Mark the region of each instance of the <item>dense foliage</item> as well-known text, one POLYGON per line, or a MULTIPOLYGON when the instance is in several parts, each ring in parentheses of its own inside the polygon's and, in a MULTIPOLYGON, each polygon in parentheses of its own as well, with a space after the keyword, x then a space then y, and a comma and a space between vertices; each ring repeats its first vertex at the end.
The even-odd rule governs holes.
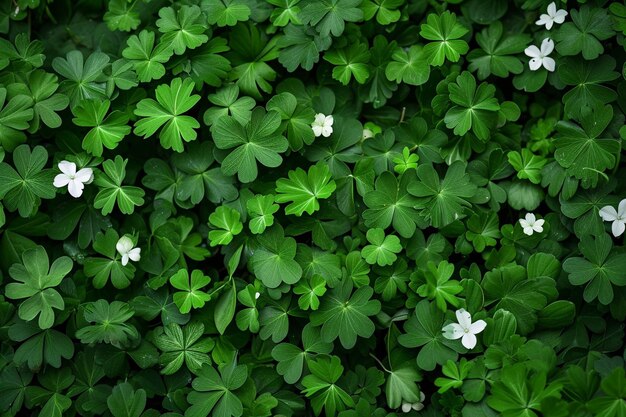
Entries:
POLYGON ((302 416, 625 417, 626 409, 624 326, 626 315, 626 166, 624 162, 626 94, 626 4, 620 0, 446 0, 0 0, 0 416, 227 417, 302 416))

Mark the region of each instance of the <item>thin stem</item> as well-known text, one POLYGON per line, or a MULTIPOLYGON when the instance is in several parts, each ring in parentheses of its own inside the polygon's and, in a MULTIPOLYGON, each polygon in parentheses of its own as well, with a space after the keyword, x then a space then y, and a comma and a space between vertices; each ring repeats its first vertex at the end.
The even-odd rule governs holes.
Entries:
POLYGON ((389 371, 377 357, 370 352, 369 354, 382 368, 382 369, 388 373, 391 373, 391 371, 389 371))
POLYGON ((405 116, 406 111, 406 107, 403 107, 402 110, 400 119, 399 124, 402 123, 403 123, 405 116))

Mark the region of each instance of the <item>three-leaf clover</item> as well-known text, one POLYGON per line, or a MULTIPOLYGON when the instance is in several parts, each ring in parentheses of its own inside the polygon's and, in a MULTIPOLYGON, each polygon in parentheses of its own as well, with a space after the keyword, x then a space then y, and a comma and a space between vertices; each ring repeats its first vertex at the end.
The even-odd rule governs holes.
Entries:
POLYGON ((159 350, 163 352, 160 357, 160 362, 164 367, 160 372, 166 375, 172 374, 179 370, 183 364, 192 372, 199 372, 204 364, 210 364, 211 360, 208 353, 214 347, 215 343, 211 338, 203 337, 204 327, 203 323, 192 322, 182 327, 176 323, 169 324, 163 329, 163 333, 157 335, 154 339, 154 344, 159 350))
POLYGON ((7 298, 14 299, 25 299, 18 308, 18 314, 21 319, 28 321, 34 320, 38 316, 38 326, 42 329, 48 329, 54 324, 55 316, 54 309, 61 310, 65 309, 65 302, 60 293, 55 289, 72 269, 73 263, 69 257, 65 256, 58 258, 50 265, 48 256, 45 249, 41 245, 24 251, 22 255, 22 264, 13 264, 9 270, 10 276, 20 283, 10 283, 6 285, 5 292, 7 298))
POLYGON ((115 301, 110 303, 103 299, 84 305, 84 317, 87 322, 94 323, 81 328, 76 332, 76 336, 83 343, 97 343, 102 342, 110 344, 120 349, 130 341, 139 338, 139 333, 135 327, 131 324, 126 323, 134 314, 134 312, 127 302, 115 301))
POLYGON ((381 302, 371 298, 375 291, 369 286, 362 286, 352 293, 353 283, 351 279, 344 279, 340 284, 336 286, 323 298, 318 310, 311 313, 310 319, 313 326, 321 326, 321 339, 328 344, 338 338, 344 348, 349 349, 355 346, 358 337, 370 338, 375 330, 374 324, 369 317, 378 314, 381 308, 381 302))
POLYGON ((274 214, 280 209, 279 205, 274 203, 275 199, 274 195, 270 194, 271 195, 257 195, 246 202, 246 206, 249 217, 250 215, 249 228, 253 234, 260 234, 264 232, 266 228, 272 226, 274 223, 274 214))
POLYGON ((583 58, 587 60, 591 60, 595 59, 605 51, 601 41, 604 41, 614 35, 611 17, 608 14, 606 9, 598 8, 592 8, 587 5, 583 5, 579 10, 571 10, 571 22, 565 22, 554 35, 557 42, 556 48, 558 53, 565 56, 582 54, 583 58))
POLYGON ((177 152, 184 152, 183 140, 187 142, 195 140, 197 136, 195 129, 200 127, 199 122, 191 116, 183 114, 190 110, 200 99, 200 95, 191 95, 194 85, 193 80, 187 77, 184 81, 180 78, 174 78, 169 86, 164 84, 160 85, 156 88, 156 101, 152 99, 143 99, 138 103, 134 113, 141 117, 135 124, 134 133, 145 138, 152 136, 160 129, 159 137, 161 145, 166 149, 172 149, 177 152))
POLYGON ((70 98, 71 108, 79 105, 83 100, 90 99, 98 99, 102 100, 107 99, 105 83, 106 79, 104 71, 110 60, 109 56, 101 52, 92 52, 85 61, 82 52, 74 50, 67 53, 66 58, 56 57, 52 62, 52 66, 57 73, 66 79, 60 83, 61 92, 65 93, 70 98))
POLYGON ((384 230, 380 228, 372 228, 367 231, 366 237, 370 245, 366 245, 361 252, 361 256, 370 264, 377 264, 381 266, 391 265, 395 262, 397 258, 396 254, 400 253, 402 249, 399 238, 394 235, 385 236, 384 230))
POLYGON ((423 52, 427 58, 430 65, 439 66, 443 64, 446 58, 452 62, 458 62, 461 56, 468 52, 469 48, 468 43, 461 39, 469 30, 461 24, 457 22, 456 15, 448 11, 444 11, 440 16, 430 13, 427 18, 427 23, 421 25, 420 35, 425 39, 432 41, 425 46, 423 52))
POLYGON ((225 417, 240 417, 243 413, 243 406, 239 396, 233 392, 242 387, 248 378, 247 368, 246 365, 238 365, 233 361, 219 367, 219 373, 213 367, 206 365, 196 373, 198 376, 192 382, 193 391, 188 394, 187 399, 191 405, 185 413, 185 417, 203 417, 210 415, 225 417))
POLYGON ((235 26, 238 21, 245 21, 249 19, 251 12, 250 8, 243 2, 239 0, 202 0, 201 7, 208 17, 208 22, 211 26, 217 24, 218 27, 231 26, 235 26))
POLYGON ((243 225, 240 220, 240 213, 236 210, 230 207, 224 206, 219 206, 209 217, 209 223, 219 229, 215 230, 211 230, 208 235, 212 247, 219 245, 228 245, 233 239, 237 235, 243 230, 243 225))
POLYGON ((32 151, 28 145, 20 145, 13 151, 13 160, 15 169, 5 162, 0 162, 0 197, 8 210, 13 211, 18 210, 21 217, 28 217, 36 213, 42 199, 52 199, 56 194, 56 190, 53 184, 54 171, 44 168, 49 155, 43 146, 35 146, 32 151))
POLYGON ((165 75, 165 68, 163 64, 169 60, 172 54, 172 48, 163 43, 159 43, 155 46, 155 33, 147 30, 142 30, 139 34, 130 36, 127 41, 127 46, 122 52, 122 56, 131 62, 141 82, 149 82, 152 80, 159 79, 165 75))
POLYGON ((385 70, 385 74, 388 80, 399 83, 403 82, 410 85, 422 85, 428 81, 430 74, 430 66, 425 55, 425 49, 418 45, 413 45, 406 51, 401 48, 397 48, 392 55, 392 61, 390 61, 385 70))
POLYGON ((236 173, 240 181, 246 183, 254 181, 258 175, 257 161, 267 167, 274 168, 280 165, 283 160, 279 153, 285 152, 288 147, 287 139, 282 135, 280 130, 281 118, 278 112, 274 111, 265 112, 262 108, 258 107, 252 111, 250 122, 243 124, 233 116, 222 117, 215 122, 211 128, 215 144, 220 149, 228 150, 234 148, 224 159, 221 166, 224 175, 232 175, 236 173))
POLYGON ((478 138, 484 141, 488 140, 490 136, 490 130, 495 127, 498 117, 497 111, 501 109, 496 98, 494 98, 495 90, 494 86, 483 82, 477 87, 475 78, 469 72, 465 71, 457 77, 455 82, 448 84, 449 93, 449 98, 456 105, 449 109, 444 118, 446 125, 449 129, 454 129, 454 133, 461 136, 466 134, 471 129, 478 138))
POLYGON ((210 283, 211 279, 209 276, 205 276, 203 272, 199 270, 193 270, 190 277, 187 269, 181 269, 169 279, 170 283, 174 288, 182 291, 175 292, 173 295, 174 302, 182 314, 189 313, 192 309, 197 309, 201 308, 211 299, 210 295, 201 290, 210 283))
POLYGON ((119 240, 119 235, 114 228, 108 228, 104 234, 100 233, 96 234, 93 245, 93 249, 105 257, 89 257, 85 259, 84 266, 85 275, 89 277, 93 277, 92 285, 97 289, 103 288, 110 279, 113 286, 118 289, 123 289, 129 286, 136 270, 135 266, 130 263, 122 266, 121 257, 116 249, 116 245, 119 240))
POLYGON ((104 146, 109 149, 115 149, 123 138, 130 133, 131 127, 127 125, 129 119, 127 115, 118 111, 114 111, 107 116, 110 105, 108 100, 101 101, 95 100, 83 100, 81 104, 73 108, 72 111, 75 117, 72 121, 75 125, 85 127, 92 127, 83 140, 82 147, 94 156, 102 156, 104 146))
POLYGON ((0 88, 0 145, 7 150, 11 151, 17 147, 17 145, 26 141, 26 136, 22 131, 28 129, 29 123, 33 117, 33 100, 28 96, 24 94, 20 94, 16 95, 6 102, 8 93, 6 88, 0 88))
POLYGON ((251 266, 256 276, 262 281, 264 285, 270 288, 277 288, 281 283, 294 284, 298 282, 302 275, 302 269, 298 263, 294 260, 297 246, 295 239, 289 237, 285 238, 282 227, 277 225, 267 230, 256 238, 259 248, 255 250, 250 259, 251 266))
POLYGON ((363 11, 357 7, 361 2, 361 0, 305 0, 300 3, 302 5, 299 16, 303 24, 309 24, 315 27, 322 37, 327 37, 331 34, 336 37, 340 36, 343 32, 345 28, 345 22, 355 22, 361 20, 363 16, 363 11))
POLYGON ((276 181, 276 202, 281 203, 289 202, 290 204, 284 209, 287 215, 294 214, 300 217, 304 212, 311 214, 320 209, 319 199, 328 199, 336 189, 336 183, 332 179, 328 165, 319 163, 308 168, 308 173, 301 168, 297 168, 295 171, 291 170, 288 172, 289 179, 282 178, 276 181))
POLYGON ((186 49, 194 49, 208 41, 208 36, 204 34, 207 28, 203 21, 203 16, 199 7, 183 5, 177 12, 171 7, 165 7, 160 9, 158 14, 160 18, 155 22, 162 35, 160 42, 171 47, 175 54, 180 55, 184 53, 186 49))
POLYGON ((123 159, 120 155, 116 155, 115 160, 107 160, 102 163, 104 172, 96 176, 95 183, 101 188, 94 200, 94 208, 101 209, 102 215, 106 215, 112 212, 116 204, 120 211, 125 214, 132 214, 136 206, 141 206, 144 202, 145 191, 139 187, 122 185, 126 175, 126 166, 129 159, 123 159))
POLYGON ((418 288, 416 292, 421 296, 435 301, 438 308, 445 312, 448 304, 457 307, 460 305, 460 300, 455 296, 463 291, 463 288, 457 280, 450 280, 454 271, 454 265, 444 260, 437 265, 431 261, 428 262, 424 271, 425 283, 418 288))
POLYGON ((307 397, 311 397, 311 404, 316 415, 320 414, 323 407, 327 417, 335 417, 337 411, 342 411, 349 407, 354 407, 354 401, 343 388, 336 384, 339 379, 342 375, 344 369, 339 358, 334 355, 330 357, 322 356, 315 360, 311 360, 308 364, 311 373, 303 378, 302 385, 306 388, 302 391, 307 397))
POLYGON ((499 77, 507 77, 510 73, 519 74, 524 70, 524 65, 520 59, 516 56, 523 52, 531 40, 529 36, 525 34, 518 34, 503 36, 504 30, 503 24, 498 20, 476 35, 476 40, 481 49, 472 50, 467 57, 470 62, 469 69, 472 71, 477 71, 478 79, 483 80, 492 74, 499 77))

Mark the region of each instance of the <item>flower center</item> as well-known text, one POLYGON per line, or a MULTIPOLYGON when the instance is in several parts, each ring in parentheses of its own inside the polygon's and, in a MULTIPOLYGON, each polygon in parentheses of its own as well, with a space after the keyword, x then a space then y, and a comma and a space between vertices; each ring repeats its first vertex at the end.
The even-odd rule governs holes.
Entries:
POLYGON ((464 333, 469 333, 469 328, 465 328, 463 329, 464 333))

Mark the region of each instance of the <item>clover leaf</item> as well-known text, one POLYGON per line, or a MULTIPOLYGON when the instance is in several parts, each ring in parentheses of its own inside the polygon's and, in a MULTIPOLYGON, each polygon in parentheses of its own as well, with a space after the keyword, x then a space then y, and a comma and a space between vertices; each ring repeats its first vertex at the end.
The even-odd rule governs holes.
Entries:
POLYGON ((336 384, 344 369, 339 358, 335 356, 323 357, 310 361, 308 365, 311 373, 303 378, 302 385, 306 388, 302 391, 309 397, 311 397, 311 404, 316 415, 319 415, 323 407, 326 416, 331 417, 335 417, 337 411, 342 411, 349 407, 354 407, 354 401, 345 390, 336 384))
POLYGON ((260 234, 264 232, 266 228, 272 226, 274 223, 274 214, 279 210, 280 206, 274 203, 275 199, 274 195, 257 195, 246 202, 247 211, 250 216, 249 227, 252 233, 256 234, 260 234))
POLYGON ((171 47, 175 54, 180 55, 184 53, 186 49, 194 49, 208 41, 208 36, 204 34, 207 28, 202 20, 202 14, 199 6, 189 6, 185 5, 176 10, 171 7, 165 7, 160 9, 158 14, 160 18, 155 22, 162 35, 160 42, 171 47))
POLYGON ((294 214, 300 217, 304 212, 311 214, 320 209, 319 199, 328 199, 336 189, 336 185, 335 181, 331 179, 330 171, 326 165, 319 164, 309 167, 308 172, 300 168, 288 173, 289 179, 282 178, 276 181, 276 190, 277 194, 275 198, 276 202, 281 203, 289 202, 290 203, 285 209, 285 214, 289 215, 294 214))
POLYGON ((202 0, 201 7, 208 17, 208 22, 211 26, 217 24, 218 27, 231 26, 235 26, 238 21, 244 21, 248 20, 251 12, 250 8, 245 3, 238 0, 202 0))
POLYGON ((85 275, 93 278, 92 285, 97 289, 103 288, 109 280, 115 288, 122 289, 129 286, 136 270, 135 266, 130 263, 122 266, 121 257, 115 248, 120 236, 113 228, 108 228, 105 233, 97 233, 94 240, 93 249, 98 253, 105 257, 89 257, 85 259, 84 268, 85 275))
POLYGON ((370 57, 370 53, 366 44, 351 45, 349 48, 335 49, 328 52, 324 55, 324 59, 334 65, 332 76, 344 85, 348 85, 352 77, 360 84, 364 84, 370 74, 368 64, 370 57))
POLYGON ((203 291, 202 288, 206 287, 212 279, 208 276, 205 276, 203 272, 199 270, 192 270, 190 279, 189 272, 185 269, 181 269, 169 279, 171 285, 180 291, 174 293, 173 298, 174 302, 182 314, 189 313, 192 309, 197 309, 201 308, 211 299, 210 295, 203 291))
POLYGON ((626 267, 626 254, 620 253, 615 253, 611 239, 606 233, 598 236, 582 236, 579 245, 579 249, 584 257, 574 257, 566 259, 562 268, 567 272, 570 283, 577 286, 586 284, 583 296, 586 302, 591 302, 597 298, 603 305, 608 305, 614 300, 614 286, 621 286, 626 285, 626 281, 621 273, 626 267))
POLYGON ((163 367, 161 373, 168 375, 172 374, 179 370, 184 364, 191 372, 198 373, 204 364, 212 363, 207 353, 214 347, 214 342, 210 337, 203 338, 204 326, 202 323, 191 322, 183 327, 175 323, 170 324, 164 327, 163 332, 154 337, 154 345, 162 352, 159 362, 163 367))
POLYGON ((395 262, 397 258, 396 254, 400 253, 402 249, 399 238, 394 235, 385 236, 384 230, 380 228, 374 228, 367 231, 367 239, 370 243, 370 245, 366 245, 361 252, 361 256, 370 264, 377 264, 381 266, 391 265, 395 262))
POLYGON ((211 246, 226 245, 232 241, 234 236, 238 235, 243 229, 243 225, 240 221, 240 214, 237 210, 224 206, 219 206, 209 217, 209 223, 213 226, 219 228, 216 230, 211 230, 208 234, 211 246))
POLYGON ((255 250, 250 259, 251 266, 256 276, 262 281, 264 285, 270 288, 277 288, 281 283, 294 284, 298 282, 302 275, 302 269, 298 263, 294 260, 297 246, 295 239, 289 237, 285 238, 283 229, 279 226, 274 226, 267 230, 256 238, 259 248, 255 250))
POLYGON ((370 286, 362 286, 352 293, 353 287, 352 280, 345 279, 329 292, 327 297, 323 297, 319 309, 311 314, 311 324, 315 326, 321 326, 321 337, 323 341, 329 343, 338 338, 344 348, 349 349, 355 346, 358 336, 366 338, 370 337, 375 329, 373 322, 369 317, 377 314, 381 308, 380 301, 371 299, 374 292, 370 286))
POLYGON ((281 119, 279 113, 275 111, 266 112, 261 108, 255 108, 252 113, 250 121, 244 125, 232 116, 222 117, 215 122, 211 128, 215 145, 220 149, 226 150, 234 148, 223 160, 221 166, 224 175, 233 175, 237 173, 238 179, 242 182, 247 183, 256 179, 258 175, 257 161, 267 167, 275 168, 281 164, 283 160, 279 154, 285 152, 288 146, 287 140, 281 133, 280 127, 281 119))
POLYGON ((175 77, 169 85, 159 85, 156 89, 156 101, 152 99, 143 99, 138 103, 134 113, 142 118, 135 123, 134 133, 145 138, 152 136, 160 129, 159 136, 161 145, 166 149, 172 149, 178 152, 183 152, 183 140, 187 142, 195 140, 197 136, 196 130, 200 125, 193 117, 183 114, 192 108, 200 99, 200 95, 192 95, 193 81, 188 78, 184 80, 175 77))
POLYGON ((54 324, 55 316, 54 309, 63 310, 65 306, 62 296, 54 287, 58 286, 66 275, 71 271, 73 264, 71 259, 66 256, 58 258, 50 265, 48 256, 45 249, 41 245, 23 252, 21 264, 14 264, 9 271, 10 276, 20 283, 9 283, 6 287, 6 296, 11 299, 27 299, 19 305, 18 314, 21 319, 28 321, 34 320, 38 315, 38 324, 41 329, 48 329, 54 324))
POLYGON ((493 75, 504 78, 509 76, 509 73, 516 74, 520 74, 524 68, 523 62, 516 55, 522 53, 531 40, 529 36, 525 34, 504 35, 504 26, 500 21, 496 21, 476 35, 476 40, 481 49, 472 50, 467 57, 470 62, 469 67, 470 71, 477 71, 478 78, 482 80, 486 79, 489 75, 493 75))
POLYGON ((138 187, 122 185, 126 175, 126 167, 128 160, 117 155, 114 160, 107 160, 103 162, 104 173, 96 176, 95 183, 101 188, 94 200, 94 208, 101 209, 102 215, 106 215, 112 212, 115 204, 123 214, 133 214, 135 207, 144 204, 144 190, 138 187))
POLYGON ((72 109, 75 117, 72 122, 78 126, 87 127, 92 127, 83 140, 82 148, 95 156, 102 156, 103 148, 112 149, 116 148, 121 140, 130 133, 131 129, 127 124, 129 119, 128 116, 118 111, 111 112, 107 117, 107 114, 111 103, 107 100, 103 101, 90 100, 84 101, 78 106, 72 109))
POLYGON ((615 34, 612 27, 611 19, 606 10, 598 8, 592 8, 587 5, 583 5, 579 10, 571 10, 571 16, 572 22, 567 22, 555 33, 555 39, 557 42, 556 49, 559 54, 566 56, 582 54, 585 60, 590 60, 595 59, 604 52, 604 48, 601 42, 609 38, 615 34))
POLYGON ((140 81, 145 82, 162 78, 165 74, 165 67, 162 65, 169 60, 173 52, 171 48, 163 43, 159 43, 155 46, 155 33, 147 30, 142 30, 139 34, 130 36, 127 41, 127 46, 122 52, 122 56, 131 62, 135 70, 140 81))
POLYGON ((460 56, 467 53, 469 49, 468 43, 461 39, 469 30, 461 24, 457 22, 456 15, 448 11, 444 11, 441 15, 429 14, 427 18, 427 23, 421 25, 420 35, 425 39, 432 41, 425 46, 423 52, 427 59, 429 64, 435 66, 441 66, 447 58, 450 62, 459 62, 460 56))
POLYGON ((248 378, 247 369, 246 365, 237 365, 234 361, 220 366, 219 373, 212 367, 208 365, 203 366, 198 372, 196 377, 192 382, 193 391, 188 394, 187 399, 191 405, 185 413, 185 417, 200 417, 208 415, 212 410, 212 415, 224 417, 240 417, 243 413, 243 406, 241 401, 234 391, 242 387, 248 378))
POLYGON ((352 22, 359 21, 363 16, 363 11, 357 7, 361 2, 361 0, 303 0, 299 16, 303 24, 310 24, 315 27, 322 37, 327 37, 331 34, 336 37, 341 35, 345 28, 345 22, 352 22))
POLYGON ((105 87, 103 83, 106 79, 103 71, 109 63, 110 59, 107 55, 101 52, 93 52, 85 60, 82 52, 75 50, 66 53, 66 58, 56 57, 52 62, 52 66, 57 73, 66 79, 60 83, 60 90, 69 97, 72 108, 80 104, 81 100, 90 99, 98 99, 103 100, 107 98, 105 87))
POLYGON ((7 101, 7 89, 0 87, 0 145, 4 148, 10 151, 14 150, 18 145, 26 141, 26 135, 21 131, 28 129, 29 123, 33 117, 33 100, 28 96, 23 94, 19 94, 11 98, 7 101))
POLYGON ((135 313, 127 303, 119 301, 114 301, 110 303, 103 299, 84 305, 84 317, 87 322, 94 323, 81 328, 76 333, 76 337, 80 339, 82 343, 97 343, 102 342, 107 343, 119 348, 129 343, 129 341, 139 338, 139 334, 136 328, 131 324, 126 323, 135 313))

